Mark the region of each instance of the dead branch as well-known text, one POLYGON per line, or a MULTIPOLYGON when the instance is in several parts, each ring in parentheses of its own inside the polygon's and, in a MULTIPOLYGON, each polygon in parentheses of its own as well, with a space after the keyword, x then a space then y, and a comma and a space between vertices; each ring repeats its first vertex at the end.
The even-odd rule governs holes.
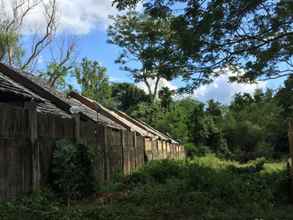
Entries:
POLYGON ((47 18, 46 30, 42 37, 33 45, 31 54, 24 63, 21 67, 21 69, 26 69, 40 54, 52 41, 52 37, 56 29, 56 0, 51 0, 49 5, 44 4, 45 14, 47 18))

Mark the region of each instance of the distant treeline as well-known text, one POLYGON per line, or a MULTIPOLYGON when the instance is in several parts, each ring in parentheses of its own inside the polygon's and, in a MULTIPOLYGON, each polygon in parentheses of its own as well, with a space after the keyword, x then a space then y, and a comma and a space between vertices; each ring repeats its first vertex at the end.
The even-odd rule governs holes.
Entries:
MULTIPOLYGON (((189 156, 196 155, 201 155, 212 152, 226 158, 244 161, 250 160, 259 157, 264 157, 277 159, 288 153, 288 141, 287 134, 288 128, 287 121, 293 114, 293 110, 292 106, 293 100, 293 77, 289 77, 285 82, 284 86, 275 91, 268 89, 266 91, 258 90, 252 95, 246 93, 242 94, 236 94, 230 105, 226 106, 219 103, 213 100, 208 101, 206 104, 199 102, 191 98, 186 98, 178 100, 173 100, 171 91, 164 87, 160 92, 158 100, 152 104, 146 101, 137 102, 138 96, 133 94, 134 99, 131 99, 132 95, 131 90, 135 91, 132 87, 124 96, 117 92, 120 96, 112 97, 119 105, 115 107, 121 108, 132 115, 149 123, 156 128, 168 133, 179 140, 184 143, 188 150, 189 156), (127 99, 124 97, 127 93, 127 99), (120 99, 120 103, 116 101, 120 99)), ((115 85, 116 91, 119 86, 115 85)), ((128 85, 129 88, 134 86, 128 85)))

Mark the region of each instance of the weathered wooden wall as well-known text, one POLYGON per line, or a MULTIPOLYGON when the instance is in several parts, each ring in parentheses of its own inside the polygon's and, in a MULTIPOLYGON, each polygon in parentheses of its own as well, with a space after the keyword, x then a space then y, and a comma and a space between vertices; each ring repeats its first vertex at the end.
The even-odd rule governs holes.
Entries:
POLYGON ((38 113, 32 108, 27 108, 13 107, 9 105, 0 103, 0 200, 12 198, 21 193, 25 193, 30 192, 48 183, 49 174, 52 157, 56 140, 65 138, 74 139, 88 146, 92 146, 97 156, 95 169, 98 182, 103 183, 112 179, 116 174, 120 173, 126 175, 130 174, 145 164, 145 157, 147 160, 166 159, 179 159, 184 157, 184 151, 179 151, 183 148, 176 144, 168 143, 164 141, 147 139, 136 133, 124 130, 120 130, 90 121, 82 121, 78 115, 71 118, 61 118, 54 115, 38 113))
POLYGON ((60 118, 56 116, 47 114, 42 114, 35 112, 35 120, 32 117, 32 109, 26 108, 13 107, 2 103, 0 105, 0 199, 13 198, 20 193, 31 192, 33 189, 45 184, 48 182, 48 178, 53 151, 56 140, 64 138, 74 138, 74 122, 70 119, 60 118), (34 129, 34 134, 31 133, 34 129), (31 123, 35 121, 35 124, 31 123))
POLYGON ((16 108, 7 108, 1 105, 0 108, 0 113, 1 117, 0 124, 0 198, 10 198, 15 197, 18 193, 23 192, 27 192, 31 190, 32 172, 31 174, 32 166, 31 158, 32 156, 32 149, 29 143, 28 138, 28 129, 27 112, 24 110, 20 110, 16 108))
POLYGON ((288 136, 289 140, 289 158, 288 162, 289 182, 289 199, 292 204, 293 202, 293 120, 289 120, 288 136))
POLYGON ((125 130, 119 130, 114 128, 108 127, 101 125, 97 125, 97 128, 99 139, 104 139, 101 143, 99 140, 98 148, 99 162, 98 160, 99 174, 100 182, 110 181, 115 175, 119 174, 128 175, 139 168, 143 166, 145 162, 144 157, 145 157, 144 146, 144 137, 139 135, 134 132, 130 132, 125 130))

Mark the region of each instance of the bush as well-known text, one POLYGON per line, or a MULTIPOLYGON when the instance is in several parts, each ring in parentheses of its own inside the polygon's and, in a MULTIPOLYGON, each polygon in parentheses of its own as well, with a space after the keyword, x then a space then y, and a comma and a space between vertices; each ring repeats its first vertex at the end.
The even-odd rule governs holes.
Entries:
POLYGON ((69 140, 61 140, 56 143, 56 147, 53 155, 51 175, 52 187, 55 192, 59 194, 64 198, 68 200, 73 199, 80 199, 89 195, 94 192, 95 186, 95 178, 93 166, 93 156, 90 151, 88 147, 81 144, 77 144, 69 140))
POLYGON ((117 177, 115 184, 108 188, 109 193, 104 193, 96 200, 86 200, 78 201, 70 207, 65 207, 62 203, 50 201, 50 196, 39 196, 14 203, 0 204, 0 219, 61 219, 86 219, 90 220, 95 219, 107 220, 112 219, 139 219, 143 220, 156 219, 168 219, 172 220, 183 219, 257 219, 293 219, 292 206, 288 206, 287 195, 288 186, 285 165, 281 162, 267 162, 262 158, 243 164, 233 161, 223 160, 210 154, 206 156, 185 161, 152 161, 141 169, 126 177, 117 177), (253 168, 258 172, 249 172, 253 168))
POLYGON ((189 158, 193 158, 195 156, 205 156, 207 154, 211 153, 210 147, 202 145, 196 145, 192 143, 188 143, 184 145, 185 148, 187 152, 187 157, 189 158))
POLYGON ((243 165, 237 165, 239 166, 232 165, 229 167, 232 171, 240 174, 241 173, 251 173, 249 174, 257 173, 263 170, 264 168, 265 160, 266 162, 265 158, 257 158, 256 160, 250 161, 247 163, 243 165))

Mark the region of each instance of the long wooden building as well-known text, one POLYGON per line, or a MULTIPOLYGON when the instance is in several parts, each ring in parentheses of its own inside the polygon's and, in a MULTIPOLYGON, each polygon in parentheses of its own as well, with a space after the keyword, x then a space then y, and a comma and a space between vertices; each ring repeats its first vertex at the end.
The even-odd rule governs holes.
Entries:
POLYGON ((45 81, 31 74, 20 71, 4 64, 0 63, 0 200, 13 198, 19 194, 33 191, 48 183, 48 177, 53 151, 57 140, 66 138, 75 140, 86 145, 94 147, 96 154, 96 161, 95 168, 98 183, 103 183, 109 180, 118 172, 122 172, 127 175, 144 165, 147 161, 157 159, 183 159, 185 154, 182 146, 170 137, 154 129, 143 122, 134 119, 122 112, 108 109, 96 102, 73 92, 67 96, 49 87, 45 81))

